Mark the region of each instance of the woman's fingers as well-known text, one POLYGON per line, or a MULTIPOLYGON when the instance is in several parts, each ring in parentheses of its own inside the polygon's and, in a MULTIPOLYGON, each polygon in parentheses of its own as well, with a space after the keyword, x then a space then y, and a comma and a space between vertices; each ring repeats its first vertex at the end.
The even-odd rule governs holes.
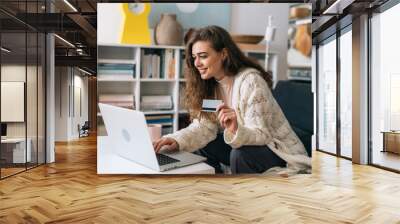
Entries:
POLYGON ((154 145, 154 149, 156 153, 158 153, 164 145, 169 145, 169 147, 171 150, 174 149, 178 149, 178 145, 177 143, 174 139, 170 138, 162 138, 160 139, 159 139, 157 143, 154 145))
POLYGON ((236 114, 234 110, 232 109, 222 109, 218 115, 218 119, 222 127, 225 128, 225 127, 229 121, 230 119, 234 119, 236 116, 236 114))
POLYGON ((153 142, 152 141, 153 147, 155 150, 157 146, 161 140, 162 139, 159 139, 157 140, 153 142))
POLYGON ((159 146, 161 143, 162 139, 160 139, 156 141, 154 145, 153 143, 154 150, 157 152, 160 146, 159 146))
POLYGON ((168 139, 162 138, 158 141, 158 142, 154 148, 157 154, 159 152, 162 146, 168 144, 168 139))
POLYGON ((234 112, 234 110, 230 108, 224 108, 220 110, 218 114, 218 118, 220 121, 221 116, 228 113, 234 112))
POLYGON ((237 125, 237 119, 235 110, 231 108, 224 104, 222 104, 217 107, 217 114, 218 112, 217 118, 220 124, 223 129, 229 128, 230 130, 234 130, 237 125))

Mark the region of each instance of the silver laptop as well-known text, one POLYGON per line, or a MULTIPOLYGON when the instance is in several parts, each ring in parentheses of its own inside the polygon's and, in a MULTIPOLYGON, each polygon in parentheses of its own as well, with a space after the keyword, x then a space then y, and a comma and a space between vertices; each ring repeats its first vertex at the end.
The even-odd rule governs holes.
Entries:
POLYGON ((179 151, 180 152, 155 153, 150 137, 143 112, 128 109, 100 103, 99 106, 109 138, 113 146, 113 150, 120 156, 127 159, 156 171, 163 171, 199 163, 206 160, 206 158, 191 153, 179 151))

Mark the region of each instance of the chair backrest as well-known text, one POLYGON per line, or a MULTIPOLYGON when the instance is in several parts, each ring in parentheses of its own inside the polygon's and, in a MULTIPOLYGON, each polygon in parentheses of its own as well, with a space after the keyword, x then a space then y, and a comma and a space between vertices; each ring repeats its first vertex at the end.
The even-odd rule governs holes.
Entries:
POLYGON ((311 155, 311 137, 313 133, 313 96, 311 90, 311 82, 302 81, 286 80, 278 81, 278 82, 275 88, 272 92, 277 102, 280 106, 283 112, 294 130, 306 148, 309 155, 311 155))
POLYGON ((89 129, 90 127, 90 125, 89 121, 85 121, 84 126, 83 124, 82 129, 89 129))

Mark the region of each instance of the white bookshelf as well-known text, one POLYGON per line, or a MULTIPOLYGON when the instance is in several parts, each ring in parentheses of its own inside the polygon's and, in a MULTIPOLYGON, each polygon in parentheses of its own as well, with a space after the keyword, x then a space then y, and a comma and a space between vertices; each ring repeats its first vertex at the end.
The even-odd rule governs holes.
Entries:
MULTIPOLYGON (((102 74, 98 68, 98 100, 104 95, 132 95, 133 108, 144 112, 146 116, 151 115, 172 115, 172 131, 178 131, 179 116, 188 114, 187 110, 180 105, 180 88, 186 85, 186 81, 181 75, 181 60, 184 50, 184 46, 166 46, 154 45, 150 46, 136 45, 98 44, 98 64, 134 65, 134 75, 130 76, 129 74, 125 75, 120 73, 114 75, 111 71, 106 74, 102 74), (174 51, 175 65, 173 77, 151 78, 145 78, 141 77, 142 71, 142 62, 145 51, 149 51, 149 49, 161 52, 161 54, 165 53, 167 48, 174 51), (148 95, 152 96, 163 95, 168 95, 172 97, 173 109, 161 110, 142 111, 141 97, 148 95)), ((240 46, 246 55, 252 56, 257 55, 261 58, 265 55, 265 47, 251 48, 240 46)), ((100 112, 98 110, 98 135, 106 135, 100 112)), ((276 60, 276 54, 271 53, 269 59, 276 60)), ((275 62, 272 69, 276 75, 275 62)), ((262 65, 264 64, 260 61, 262 65)))
POLYGON ((101 64, 103 63, 112 64, 136 64, 135 60, 131 59, 132 60, 128 59, 101 59, 97 61, 99 62, 97 63, 101 64))
POLYGON ((175 79, 168 79, 152 78, 141 78, 140 81, 143 82, 175 82, 175 79))

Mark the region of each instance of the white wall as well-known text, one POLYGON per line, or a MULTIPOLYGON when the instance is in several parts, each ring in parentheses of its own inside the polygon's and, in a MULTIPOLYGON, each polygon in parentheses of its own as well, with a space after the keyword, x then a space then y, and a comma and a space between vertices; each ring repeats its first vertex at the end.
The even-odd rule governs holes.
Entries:
MULTIPOLYGON (((88 77, 86 76, 79 75, 75 75, 75 86, 81 88, 81 93, 82 99, 81 97, 82 103, 82 116, 79 116, 80 120, 80 122, 83 122, 88 120, 88 77)), ((81 72, 80 74, 82 74, 81 72)))
MULTIPOLYGON (((25 67, 25 65, 13 64, 6 64, 1 66, 1 81, 20 82, 26 82, 26 74, 30 75, 32 74, 36 74, 36 67, 30 66, 25 67)), ((25 137, 25 130, 26 122, 8 122, 7 133, 7 137, 25 137)), ((27 119, 29 123, 28 126, 28 138, 29 134, 36 130, 36 125, 30 122, 37 120, 36 113, 32 113, 32 109, 27 109, 29 113, 27 113, 27 119)), ((26 99, 28 104, 32 102, 36 102, 36 89, 32 90, 27 88, 28 92, 27 95, 28 99, 26 99)), ((36 85, 36 81, 29 80, 29 85, 36 85)), ((34 109, 37 107, 36 103, 32 105, 27 105, 34 109)), ((1 110, 8 110, 11 108, 1 108, 1 110)))
POLYGON ((289 24, 288 20, 289 16, 289 4, 285 3, 272 3, 268 4, 264 3, 232 3, 231 18, 231 24, 230 33, 241 34, 264 35, 269 15, 273 16, 273 24, 276 28, 275 40, 271 43, 270 52, 276 52, 278 55, 278 74, 277 76, 278 80, 283 80, 287 79, 287 72, 288 32, 289 24))
MULTIPOLYGON (((80 102, 75 102, 75 112, 75 113, 71 114, 74 116, 72 120, 72 135, 75 138, 79 136, 78 129, 77 130, 78 123, 81 127, 83 125, 85 121, 88 121, 88 80, 87 76, 82 76, 81 72, 75 69, 74 74, 74 87, 75 91, 74 94, 78 94, 77 93, 76 91, 78 87, 80 90, 80 96, 81 114, 80 114, 78 108, 76 106, 80 102)), ((78 95, 74 96, 74 100, 76 101, 77 100, 77 96, 78 95)))
POLYGON ((117 3, 97 3, 97 25, 98 23, 97 32, 97 44, 111 44, 120 43, 121 39, 120 39, 123 29, 123 20, 122 9, 121 4, 117 3))
POLYGON ((56 67, 55 70, 55 141, 68 141, 68 135, 69 105, 69 94, 68 96, 70 80, 69 71, 68 67, 56 67))
POLYGON ((84 122, 88 120, 88 81, 87 77, 83 77, 81 72, 79 70, 68 67, 56 67, 55 100, 55 116, 56 124, 55 141, 68 141, 79 138, 78 124, 83 125, 84 122), (80 87, 81 97, 82 117, 75 104, 75 103, 79 104, 75 96, 78 92, 74 91, 80 87))

